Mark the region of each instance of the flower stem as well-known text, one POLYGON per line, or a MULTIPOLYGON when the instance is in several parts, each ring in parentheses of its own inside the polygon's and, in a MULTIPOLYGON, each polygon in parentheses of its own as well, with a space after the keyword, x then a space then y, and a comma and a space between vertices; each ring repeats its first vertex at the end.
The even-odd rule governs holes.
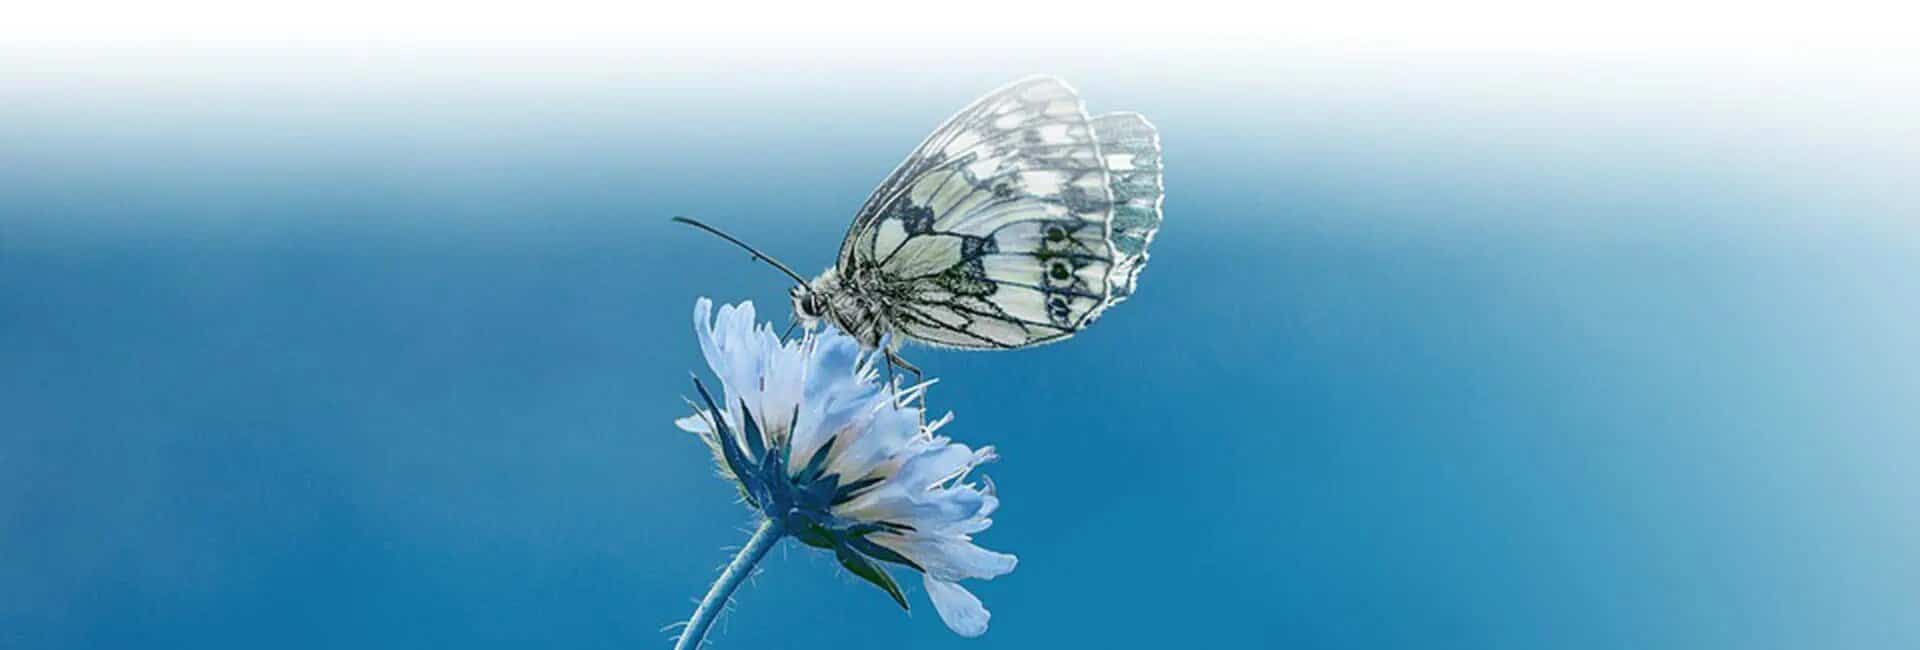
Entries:
POLYGON ((751 573, 754 568, 785 534, 784 530, 775 520, 765 519, 721 574, 697 607, 675 646, 675 650, 697 650, 702 644, 714 621, 738 587, 751 573))

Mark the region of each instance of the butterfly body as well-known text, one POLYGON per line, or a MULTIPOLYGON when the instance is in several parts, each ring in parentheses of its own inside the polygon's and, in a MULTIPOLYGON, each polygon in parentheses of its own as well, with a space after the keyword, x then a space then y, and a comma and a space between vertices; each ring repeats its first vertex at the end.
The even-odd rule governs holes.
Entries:
POLYGON ((886 286, 885 279, 871 272, 843 279, 836 268, 830 267, 804 287, 796 287, 793 292, 794 312, 802 325, 809 328, 824 320, 870 348, 876 348, 888 341, 891 349, 897 350, 902 341, 894 337, 894 317, 888 306, 891 288, 886 286))
MULTIPOLYGON (((933 346, 972 349, 1017 349, 1066 339, 1095 321, 1106 309, 1130 297, 1161 219, 1162 183, 1157 129, 1136 113, 1089 116, 1077 94, 1058 78, 1036 77, 1012 83, 977 100, 940 126, 882 182, 856 214, 833 266, 791 291, 796 316, 803 325, 826 321, 872 348, 887 343, 891 352, 907 339, 933 346)), ((742 245, 738 240, 696 222, 686 221, 742 245)), ((797 279, 793 271, 753 251, 797 279)))

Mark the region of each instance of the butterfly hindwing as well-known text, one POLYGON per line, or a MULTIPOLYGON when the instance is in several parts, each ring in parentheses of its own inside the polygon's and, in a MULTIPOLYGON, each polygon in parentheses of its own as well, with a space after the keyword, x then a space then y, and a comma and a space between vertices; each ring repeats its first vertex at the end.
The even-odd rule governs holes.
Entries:
POLYGON ((1142 116, 1136 113, 1114 113, 1095 117, 1091 122, 1110 178, 1111 214, 1111 238, 1117 255, 1110 281, 1113 295, 1109 306, 1124 300, 1132 294, 1139 273, 1144 267, 1148 257, 1147 250, 1160 225, 1164 189, 1161 172, 1159 136, 1156 129, 1142 116))
MULTIPOLYGON (((1134 225, 1124 232, 1138 246, 1125 253, 1115 247, 1112 228, 1115 186, 1096 126, 1072 89, 1054 78, 1036 78, 1014 83, 972 104, 934 132, 879 188, 863 208, 842 247, 839 266, 842 277, 856 277, 893 307, 893 322, 906 335, 928 343, 971 348, 1014 348, 1065 338, 1081 328, 1115 299, 1115 287, 1130 289, 1153 227, 1134 225)), ((1144 142, 1135 128, 1119 140, 1130 159, 1153 160, 1154 207, 1157 211, 1157 145, 1148 126, 1144 142), (1155 155, 1141 156, 1149 145, 1155 155)))

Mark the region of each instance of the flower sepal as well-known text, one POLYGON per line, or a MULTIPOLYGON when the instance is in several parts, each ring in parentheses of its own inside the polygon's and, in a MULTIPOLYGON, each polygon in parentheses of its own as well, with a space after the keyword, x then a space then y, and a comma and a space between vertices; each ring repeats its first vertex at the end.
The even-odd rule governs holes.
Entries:
POLYGON ((899 585, 885 569, 872 560, 877 560, 903 565, 919 571, 920 567, 896 552, 865 539, 865 534, 884 529, 867 523, 845 528, 836 528, 816 520, 814 516, 804 511, 795 511, 788 516, 786 525, 794 538, 809 546, 833 552, 844 568, 887 592, 905 611, 911 609, 899 585))
POLYGON ((842 566, 851 572, 886 591, 902 609, 910 611, 910 606, 902 590, 889 574, 863 555, 843 544, 833 549, 842 566))
MULTIPOLYGON (((693 381, 695 389, 706 405, 703 415, 709 419, 708 425, 713 432, 712 438, 726 469, 737 481, 748 503, 754 508, 763 510, 772 504, 772 494, 759 464, 749 460, 750 456, 740 446, 739 436, 734 434, 726 419, 703 383, 696 376, 693 381)), ((746 420, 751 421, 750 412, 746 420)))

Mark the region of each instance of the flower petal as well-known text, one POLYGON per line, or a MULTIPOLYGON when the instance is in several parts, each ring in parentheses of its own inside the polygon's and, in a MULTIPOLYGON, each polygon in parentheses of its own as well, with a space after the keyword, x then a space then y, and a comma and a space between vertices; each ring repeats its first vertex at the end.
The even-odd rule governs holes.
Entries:
POLYGON ((977 523, 990 514, 997 505, 997 499, 970 487, 914 491, 895 481, 888 481, 835 508, 834 514, 848 519, 874 521, 890 521, 911 525, 921 532, 931 534, 971 534, 985 529, 977 523))
POLYGON ((886 402, 885 394, 878 394, 878 401, 867 402, 869 412, 856 414, 842 433, 839 450, 829 460, 828 467, 830 472, 838 474, 848 481, 866 477, 877 469, 884 469, 890 464, 897 463, 910 454, 919 433, 920 418, 918 409, 903 409, 886 402))
POLYGON ((689 433, 702 434, 709 434, 711 431, 708 421, 704 415, 705 411, 702 410, 694 415, 681 418, 675 420, 675 425, 682 430, 689 433))
POLYGON ((804 384, 800 398, 801 409, 792 434, 792 448, 796 457, 807 458, 830 438, 838 437, 842 446, 857 436, 847 431, 857 422, 864 422, 885 398, 878 384, 862 381, 858 370, 861 349, 855 340, 831 328, 805 339, 811 344, 804 347, 804 384))
POLYGON ((933 605, 943 622, 958 635, 971 638, 982 635, 987 629, 991 614, 977 597, 957 584, 936 579, 930 576, 923 576, 923 584, 933 605))
POLYGON ((962 473, 971 467, 975 457, 972 451, 963 444, 951 443, 919 453, 906 461, 895 476, 905 490, 911 493, 923 492, 935 484, 962 473))
POLYGON ((934 536, 910 534, 904 536, 886 535, 873 535, 872 541, 888 547, 911 559, 924 568, 927 575, 937 579, 952 581, 967 579, 989 579, 1012 572, 1018 564, 1017 556, 988 550, 976 545, 966 538, 957 536, 934 536))
POLYGON ((937 437, 900 466, 887 482, 836 508, 835 514, 854 520, 890 521, 912 525, 923 534, 942 535, 966 535, 984 530, 990 521, 986 519, 997 508, 998 499, 973 485, 950 480, 968 474, 977 464, 994 460, 993 448, 989 446, 976 450, 937 437))

